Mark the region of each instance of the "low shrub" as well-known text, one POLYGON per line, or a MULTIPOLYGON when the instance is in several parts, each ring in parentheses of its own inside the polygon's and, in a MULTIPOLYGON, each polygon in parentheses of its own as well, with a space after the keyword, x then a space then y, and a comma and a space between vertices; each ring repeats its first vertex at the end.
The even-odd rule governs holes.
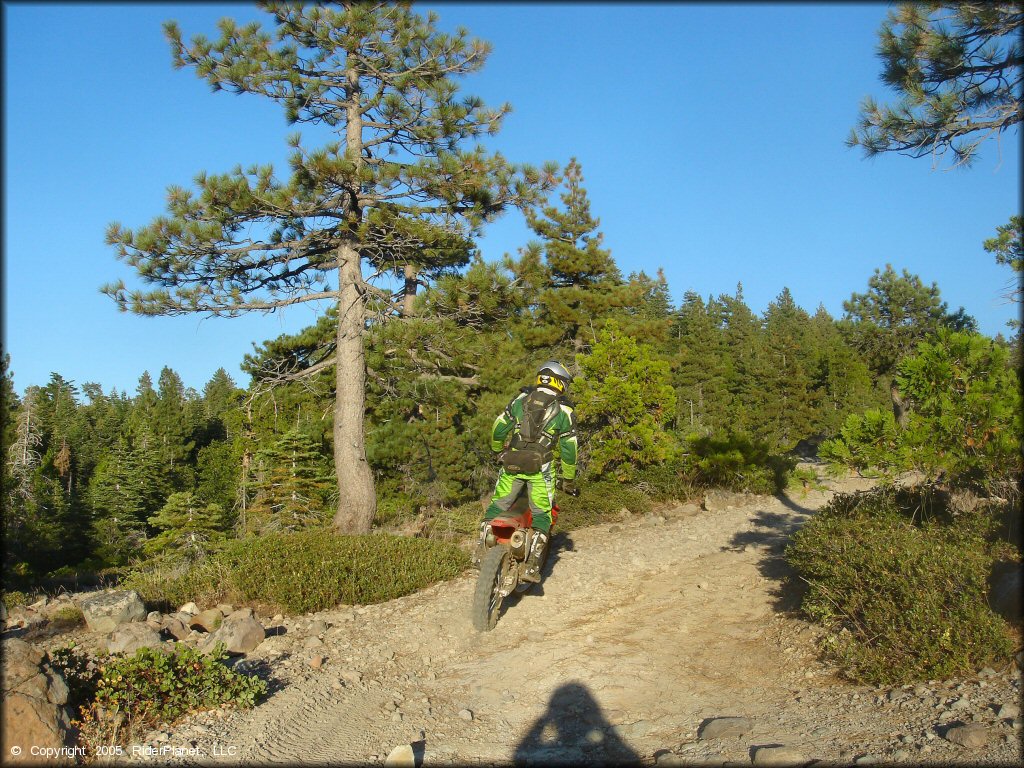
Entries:
POLYGON ((783 490, 787 484, 787 476, 796 466, 796 458, 772 454, 767 444, 740 434, 732 433, 703 436, 692 434, 687 439, 688 453, 686 458, 689 471, 695 483, 705 487, 721 487, 733 491, 767 495, 783 490))
POLYGON ((560 509, 557 527, 561 530, 566 531, 620 519, 620 512, 624 508, 635 514, 641 514, 650 510, 652 506, 651 498, 635 485, 619 483, 613 480, 603 480, 594 482, 579 482, 580 496, 574 497, 564 494, 558 494, 555 499, 560 509))
POLYGON ((461 505, 452 507, 443 506, 431 513, 424 532, 427 537, 444 541, 457 541, 468 535, 474 535, 478 532, 479 524, 483 517, 484 508, 478 500, 461 505))
POLYGON ((698 490, 691 473, 685 463, 681 461, 674 461, 646 468, 639 472, 635 484, 654 501, 658 502, 669 501, 682 501, 698 496, 698 490))
POLYGON ((246 602, 264 605, 295 614, 321 610, 341 603, 362 604, 381 602, 414 592, 436 582, 455 577, 468 565, 468 555, 458 547, 442 541, 382 534, 359 536, 338 535, 327 529, 309 529, 230 541, 224 549, 196 566, 173 572, 139 572, 128 579, 126 588, 136 589, 145 600, 176 605, 188 600, 246 602))
POLYGON ((81 609, 75 605, 69 605, 62 607, 53 613, 51 620, 63 626, 75 626, 85 623, 84 615, 81 609))
POLYGON ((822 649, 841 666, 846 677, 859 682, 890 685, 970 673, 980 667, 1009 657, 1013 647, 1006 623, 989 609, 986 582, 992 561, 986 537, 992 527, 984 514, 955 516, 915 491, 884 489, 871 493, 839 496, 817 513, 795 536, 785 555, 808 588, 801 605, 804 612, 829 630, 822 649))
POLYGON ((220 663, 224 656, 223 647, 219 646, 209 656, 182 644, 177 644, 171 653, 145 647, 129 657, 112 657, 98 662, 85 660, 71 649, 62 658, 63 669, 73 669, 77 697, 85 700, 78 709, 79 717, 75 722, 85 747, 94 755, 97 746, 137 744, 146 731, 162 723, 169 724, 187 714, 227 704, 245 708, 252 707, 267 691, 267 683, 260 678, 239 673, 220 663))
POLYGON ((2 599, 4 604, 8 610, 15 608, 15 607, 28 605, 31 601, 31 596, 23 591, 13 590, 9 591, 5 590, 2 594, 2 599))

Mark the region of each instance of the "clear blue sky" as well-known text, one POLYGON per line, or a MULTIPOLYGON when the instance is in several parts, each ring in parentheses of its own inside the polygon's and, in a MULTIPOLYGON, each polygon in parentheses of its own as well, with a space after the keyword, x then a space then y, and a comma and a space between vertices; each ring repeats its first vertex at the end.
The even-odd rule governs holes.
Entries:
MULTIPOLYGON (((874 269, 889 263, 937 283, 950 308, 964 307, 990 336, 1002 331, 1018 309, 1001 298, 1012 275, 980 246, 1020 208, 1019 134, 988 143, 971 171, 934 171, 930 160, 888 155, 869 161, 843 145, 865 94, 887 99, 874 51, 886 4, 557 4, 444 3, 435 5, 447 30, 461 24, 495 46, 485 71, 466 79, 463 91, 515 107, 492 146, 514 161, 563 163, 576 155, 606 243, 623 272, 664 269, 675 302, 690 288, 705 296, 733 292, 741 280, 747 304, 758 313, 787 286, 798 304, 812 313, 820 302, 837 319, 852 291, 863 292, 874 269)), ((109 221, 137 228, 163 212, 166 186, 189 183, 197 171, 224 172, 239 163, 272 162, 283 169, 289 128, 277 107, 256 97, 213 92, 189 70, 173 70, 160 22, 176 18, 187 38, 200 32, 216 38, 215 22, 225 15, 244 21, 265 16, 246 4, 4 4, 4 332, 17 390, 47 381, 52 370, 71 380, 134 393, 140 374, 170 366, 199 391, 220 366, 244 386, 249 382, 237 366, 254 344, 314 322, 311 308, 241 319, 141 318, 119 313, 98 287, 120 277, 137 284, 102 239, 109 221)), ((531 237, 517 212, 491 225, 480 249, 489 261, 517 251, 531 237)))

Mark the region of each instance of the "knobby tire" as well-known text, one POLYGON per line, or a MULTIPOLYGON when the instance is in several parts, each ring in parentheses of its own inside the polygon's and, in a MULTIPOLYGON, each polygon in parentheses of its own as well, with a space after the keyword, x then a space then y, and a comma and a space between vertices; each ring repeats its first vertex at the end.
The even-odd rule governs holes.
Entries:
POLYGON ((489 631, 495 627, 503 600, 499 593, 507 562, 512 555, 507 547, 499 545, 489 549, 482 559, 471 610, 473 626, 479 631, 489 631))

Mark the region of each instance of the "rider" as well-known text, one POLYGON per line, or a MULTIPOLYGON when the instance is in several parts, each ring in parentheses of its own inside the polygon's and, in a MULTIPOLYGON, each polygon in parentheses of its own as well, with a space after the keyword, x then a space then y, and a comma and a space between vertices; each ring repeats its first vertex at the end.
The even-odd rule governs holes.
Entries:
POLYGON ((548 361, 539 368, 534 387, 524 387, 493 423, 491 448, 502 464, 492 499, 481 524, 481 542, 477 549, 477 560, 483 550, 489 521, 507 512, 525 485, 532 515, 534 536, 523 579, 530 582, 540 582, 540 564, 549 539, 554 491, 556 487, 571 495, 579 494, 575 483, 577 456, 577 436, 573 409, 565 400, 567 390, 574 377, 558 361, 548 361), (556 449, 561 465, 560 478, 555 482, 553 467, 556 449))

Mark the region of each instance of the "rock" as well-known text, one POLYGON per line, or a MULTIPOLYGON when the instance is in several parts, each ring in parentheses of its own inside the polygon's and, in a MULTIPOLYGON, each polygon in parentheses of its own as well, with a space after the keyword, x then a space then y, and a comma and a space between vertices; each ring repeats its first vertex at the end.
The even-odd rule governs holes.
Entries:
POLYGON ((323 620, 315 620, 310 623, 307 634, 315 636, 323 633, 327 631, 328 627, 327 623, 323 620))
POLYGON ((234 608, 231 604, 221 603, 222 604, 217 604, 216 608, 223 616, 227 616, 234 612, 234 608))
POLYGON ((871 765, 875 764, 879 762, 879 758, 877 756, 870 754, 865 754, 854 759, 854 765, 871 765))
MULTIPOLYGON (((2 723, 4 748, 3 760, 5 764, 38 764, 39 749, 70 750, 74 742, 68 713, 65 707, 69 692, 64 677, 45 660, 42 651, 17 638, 3 641, 2 723), (36 747, 36 755, 32 754, 32 747, 36 747)), ((69 754, 62 759, 50 758, 47 764, 70 763, 69 754)))
POLYGON ((680 755, 669 752, 663 752, 655 758, 655 765, 669 768, 673 768, 690 765, 692 761, 684 755, 680 755))
POLYGON ((314 636, 308 638, 304 641, 303 646, 306 649, 310 649, 323 647, 325 642, 318 637, 314 636))
POLYGON ((711 719, 705 722, 699 731, 698 738, 702 740, 707 740, 723 738, 738 738, 751 731, 753 726, 751 721, 744 717, 722 717, 711 719))
POLYGON ((796 749, 782 745, 770 746, 756 747, 752 759, 753 765, 784 765, 789 766, 807 762, 806 758, 796 749))
POLYGON ((347 684, 352 685, 360 683, 363 677, 361 672, 348 669, 341 671, 340 676, 347 684))
POLYGON ((200 610, 197 605, 193 602, 188 602, 180 607, 178 610, 179 613, 186 613, 190 615, 196 615, 200 613, 200 610))
POLYGON ((988 730, 982 723, 971 723, 964 725, 954 725, 947 730, 945 737, 950 742, 973 749, 982 747, 986 745, 988 741, 988 730))
POLYGON ((474 718, 474 714, 471 710, 467 709, 463 709, 459 711, 458 715, 462 720, 467 721, 472 721, 474 718))
POLYGON ((193 631, 176 616, 170 616, 165 619, 163 627, 163 631, 169 634, 177 640, 184 640, 193 631))
POLYGON ((969 708, 971 703, 967 697, 961 697, 953 702, 949 705, 949 709, 953 711, 957 711, 969 708))
POLYGON ((729 507, 741 506, 748 501, 750 497, 745 494, 732 492, 720 489, 713 489, 706 492, 702 502, 702 508, 706 511, 718 511, 723 510, 729 507))
POLYGON ((225 616, 218 609, 214 608, 203 611, 197 615, 193 616, 188 622, 188 626, 193 629, 198 628, 205 630, 207 632, 213 632, 219 628, 225 616))
POLYGON ((388 767, 403 768, 415 768, 415 754, 412 745, 406 744, 398 746, 391 750, 384 762, 384 766, 388 767))
POLYGON ((147 614, 144 604, 136 591, 124 591, 105 592, 85 599, 81 602, 81 609, 88 627, 92 632, 109 633, 120 625, 145 619, 147 614))
POLYGON ((309 661, 309 665, 312 669, 317 670, 321 668, 324 661, 324 657, 320 655, 313 655, 309 661))
POLYGON ((264 627, 257 621, 251 608, 242 608, 223 618, 223 622, 217 630, 211 634, 203 645, 202 650, 208 653, 219 642, 224 644, 228 653, 235 654, 243 654, 251 652, 264 640, 266 635, 264 627))
POLYGON ((997 714, 1000 719, 1014 719, 1019 717, 1020 711, 1019 705, 1011 703, 1009 704, 1003 704, 999 709, 997 714))
POLYGON ((107 649, 110 654, 121 653, 128 655, 133 654, 142 647, 159 648, 163 644, 158 632, 147 623, 134 623, 124 625, 115 630, 107 643, 107 649))

